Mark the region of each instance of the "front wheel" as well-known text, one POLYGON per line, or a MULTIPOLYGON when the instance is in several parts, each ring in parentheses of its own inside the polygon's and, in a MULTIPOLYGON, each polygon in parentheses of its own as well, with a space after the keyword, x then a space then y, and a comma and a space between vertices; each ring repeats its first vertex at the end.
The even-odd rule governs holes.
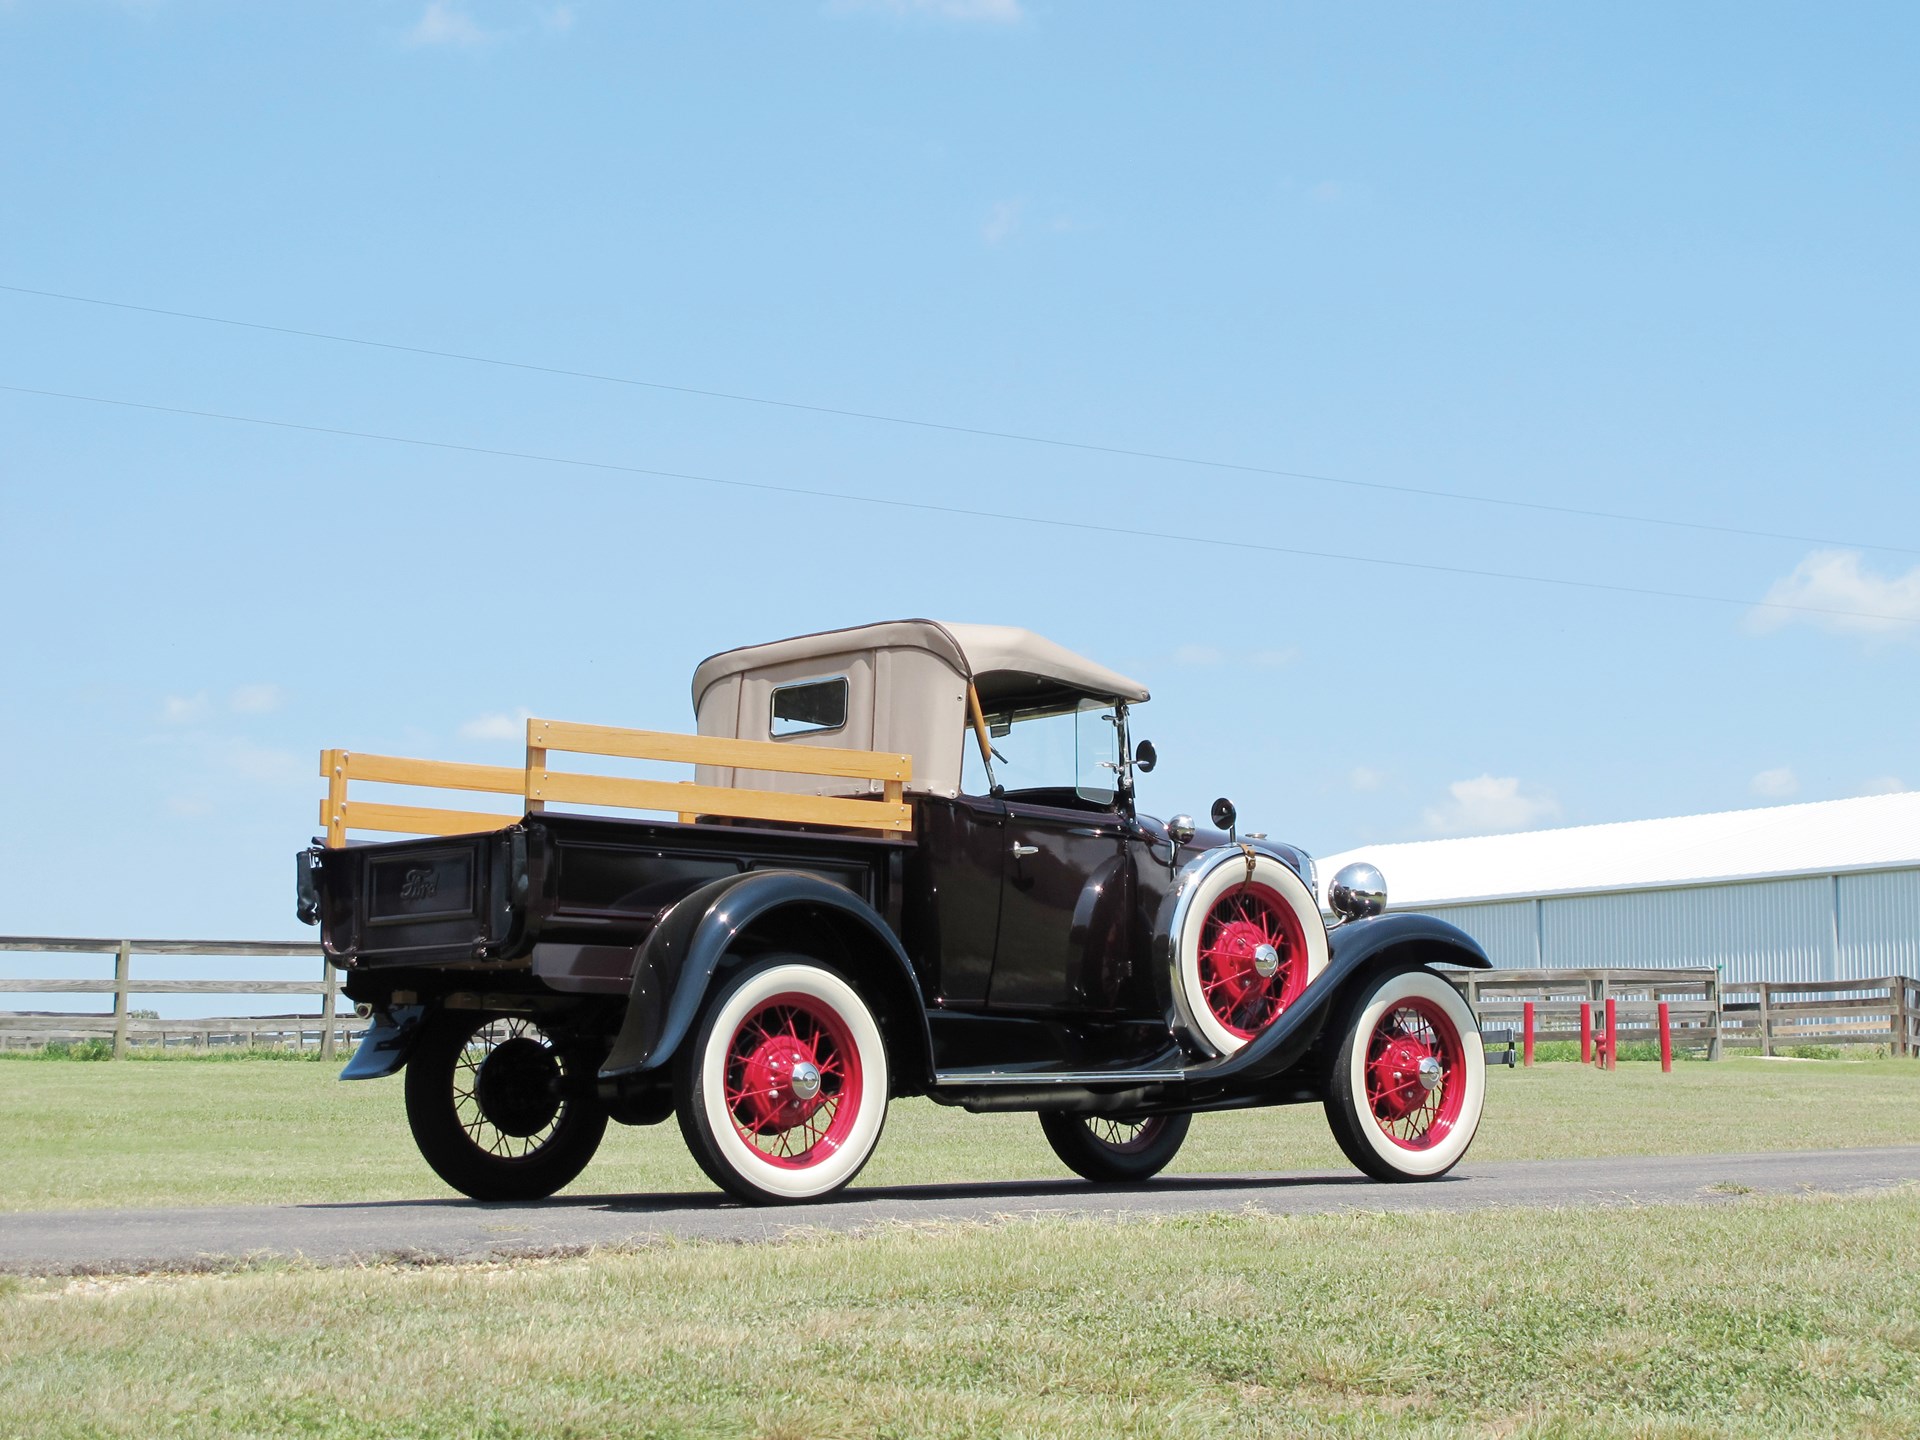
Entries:
POLYGON ((1151 1178, 1171 1162, 1185 1140, 1192 1118, 1187 1113, 1125 1118, 1043 1111, 1039 1118, 1047 1140, 1060 1160, 1083 1178, 1096 1182, 1139 1183, 1151 1178))
POLYGON ((1379 977, 1357 1005, 1330 1074, 1325 1107, 1333 1135, 1350 1161, 1367 1174, 1382 1181, 1434 1180, 1457 1164, 1471 1143, 1481 1116, 1485 1087, 1485 1059, 1473 1013, 1454 986, 1430 970, 1408 968, 1379 977))
POLYGON ((756 1203, 788 1203, 820 1198, 849 1184, 875 1149, 884 1121, 890 1080, 884 1041, 870 1008, 841 976, 799 957, 772 957, 741 971, 713 1000, 681 1054, 678 1112, 682 1132, 696 1161, 715 1182, 739 1198, 756 1203))
POLYGON ((421 1154, 443 1181, 472 1198, 488 1201, 532 1200, 550 1196, 577 1177, 599 1147, 609 1116, 594 1091, 593 1057, 562 1043, 529 1018, 443 1010, 429 1022, 406 1065, 405 1094, 408 1121, 421 1154))

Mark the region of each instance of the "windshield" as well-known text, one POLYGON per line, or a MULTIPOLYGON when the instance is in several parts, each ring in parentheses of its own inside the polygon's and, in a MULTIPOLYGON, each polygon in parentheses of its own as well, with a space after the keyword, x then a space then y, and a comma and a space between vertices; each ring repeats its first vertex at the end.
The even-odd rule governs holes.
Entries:
MULTIPOLYGON (((1112 808, 1116 795, 1119 730, 1115 703, 1109 700, 1085 699, 1068 709, 1059 705, 1038 709, 989 712, 987 718, 994 755, 995 777, 1009 795, 1027 794, 1050 803, 1070 803, 1074 800, 1104 809, 1112 808)), ((971 794, 986 794, 988 787, 976 746, 967 746, 962 787, 971 794)))

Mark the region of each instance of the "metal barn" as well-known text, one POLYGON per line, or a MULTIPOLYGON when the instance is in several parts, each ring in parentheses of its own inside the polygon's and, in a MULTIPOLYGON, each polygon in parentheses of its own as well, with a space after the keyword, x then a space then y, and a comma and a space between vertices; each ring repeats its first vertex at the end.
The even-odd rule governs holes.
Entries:
POLYGON ((1476 937, 1500 969, 1721 966, 1723 983, 1841 981, 1901 975, 1920 980, 1920 793, 1902 793, 1738 811, 1491 836, 1369 846, 1319 860, 1322 883, 1343 864, 1362 859, 1379 867, 1387 880, 1390 908, 1438 914, 1476 937))

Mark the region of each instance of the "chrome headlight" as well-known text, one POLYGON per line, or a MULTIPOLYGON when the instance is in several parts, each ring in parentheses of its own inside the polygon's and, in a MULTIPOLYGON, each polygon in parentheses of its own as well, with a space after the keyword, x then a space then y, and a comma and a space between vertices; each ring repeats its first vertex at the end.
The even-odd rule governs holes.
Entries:
POLYGON ((1357 862, 1343 867, 1335 874, 1328 888, 1327 897, 1330 908, 1347 919, 1359 919, 1381 914, 1387 905, 1387 885, 1381 872, 1371 864, 1357 862))

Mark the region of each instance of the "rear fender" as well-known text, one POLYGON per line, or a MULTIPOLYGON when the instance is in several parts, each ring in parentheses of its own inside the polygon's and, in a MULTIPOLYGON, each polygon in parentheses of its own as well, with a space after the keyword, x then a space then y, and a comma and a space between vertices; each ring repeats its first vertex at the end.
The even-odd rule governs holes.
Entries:
POLYGON ((928 1069, 931 1042, 918 983, 907 955, 881 916, 854 892, 816 875, 798 871, 765 870, 724 877, 697 888, 670 907, 638 950, 624 1022, 599 1073, 604 1082, 659 1069, 670 1060, 695 1023, 716 974, 728 954, 745 941, 767 949, 800 948, 782 941, 797 930, 817 939, 824 934, 839 953, 812 957, 848 967, 848 979, 879 1012, 888 1041, 908 1051, 895 1057, 896 1078, 906 1081, 911 1068, 928 1069))
POLYGON ((398 1072, 406 1064, 421 1033, 426 1007, 421 1005, 393 1006, 378 1012, 376 1021, 363 1037, 354 1055, 339 1077, 343 1080, 382 1078, 398 1072))
POLYGON ((1276 1076, 1298 1062, 1320 1036, 1329 1019, 1340 1014, 1371 977, 1384 969, 1406 965, 1442 965, 1479 969, 1491 968, 1491 962, 1474 938, 1443 920, 1417 913, 1397 913, 1343 923, 1329 931, 1330 958, 1324 971, 1274 1023, 1236 1053, 1188 1072, 1188 1085, 1209 1088, 1217 1084, 1238 1088, 1276 1076))

